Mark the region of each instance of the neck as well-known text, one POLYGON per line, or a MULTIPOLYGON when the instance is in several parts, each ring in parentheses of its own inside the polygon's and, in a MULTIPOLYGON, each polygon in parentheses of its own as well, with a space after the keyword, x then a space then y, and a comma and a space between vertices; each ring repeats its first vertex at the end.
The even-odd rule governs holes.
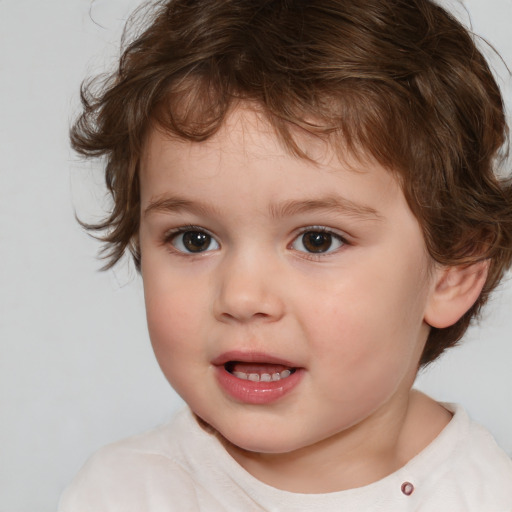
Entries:
POLYGON ((291 492, 310 493, 329 493, 364 486, 381 479, 399 469, 422 450, 435 438, 451 419, 450 413, 428 397, 416 391, 408 391, 406 395, 387 404, 360 423, 316 443, 287 453, 256 453, 243 450, 225 441, 226 449, 237 462, 256 478, 271 486, 291 492))

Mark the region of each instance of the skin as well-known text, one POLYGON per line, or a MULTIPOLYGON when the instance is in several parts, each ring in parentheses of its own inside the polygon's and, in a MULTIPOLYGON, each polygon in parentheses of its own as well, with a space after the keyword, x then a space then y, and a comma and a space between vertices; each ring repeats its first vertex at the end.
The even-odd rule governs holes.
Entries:
POLYGON ((420 228, 392 174, 371 159, 357 160, 349 155, 341 161, 326 143, 302 136, 301 143, 313 161, 295 157, 282 147, 265 119, 249 108, 235 109, 217 134, 202 143, 173 139, 156 129, 150 133, 141 163, 141 220, 139 238, 149 331, 156 356, 167 379, 200 418, 216 430, 229 453, 248 471, 267 484, 289 491, 315 493, 336 491, 369 484, 398 469, 431 442, 450 420, 450 414, 438 404, 411 389, 430 327, 425 320, 435 300, 441 273, 428 257, 420 228), (271 404, 246 404, 228 395, 217 382, 215 359, 229 350, 263 353, 283 359, 302 369, 302 379, 292 391, 271 404), (183 231, 200 231, 211 237, 204 251, 192 254, 183 243, 183 231), (311 254, 305 246, 304 229, 329 239, 321 229, 333 234, 325 252, 311 254))

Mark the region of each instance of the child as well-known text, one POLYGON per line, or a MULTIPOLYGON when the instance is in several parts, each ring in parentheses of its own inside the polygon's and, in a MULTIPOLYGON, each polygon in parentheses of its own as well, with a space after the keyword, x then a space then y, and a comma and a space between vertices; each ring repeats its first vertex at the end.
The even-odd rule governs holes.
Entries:
POLYGON ((189 406, 171 424, 100 450, 86 465, 61 499, 60 512, 259 511, 412 511, 487 512, 512 510, 512 463, 484 429, 473 423, 460 407, 438 403, 411 389, 418 370, 458 342, 512 261, 512 186, 494 173, 507 134, 502 99, 488 66, 465 29, 439 6, 429 0, 172 0, 160 3, 147 29, 124 51, 117 73, 95 93, 83 91, 84 112, 72 130, 72 144, 82 155, 107 157, 106 178, 114 206, 106 221, 90 229, 105 230, 109 268, 129 249, 143 278, 149 331, 155 354, 167 379, 189 406))

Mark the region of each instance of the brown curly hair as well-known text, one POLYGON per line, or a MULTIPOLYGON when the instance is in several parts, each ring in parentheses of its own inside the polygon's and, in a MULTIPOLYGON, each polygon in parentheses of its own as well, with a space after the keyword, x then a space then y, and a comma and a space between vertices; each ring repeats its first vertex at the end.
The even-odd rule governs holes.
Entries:
POLYGON ((510 178, 498 178, 495 171, 508 134, 501 94, 486 61, 467 30, 444 9, 429 0, 174 0, 155 3, 138 18, 145 26, 123 52, 117 71, 106 78, 98 78, 82 84, 83 111, 71 130, 72 145, 81 155, 106 157, 106 183, 113 199, 112 210, 103 222, 85 227, 102 233, 108 269, 129 249, 139 269, 141 257, 137 242, 140 212, 138 166, 146 135, 154 122, 179 138, 204 141, 218 130, 231 108, 242 100, 255 103, 275 128, 276 134, 291 152, 304 157, 293 136, 298 127, 320 137, 329 137, 356 154, 363 151, 396 174, 411 209, 422 227, 426 245, 433 260, 447 266, 468 265, 481 260, 489 260, 489 274, 482 293, 472 308, 453 326, 443 329, 432 328, 420 364, 425 366, 458 341, 512 262, 512 189, 510 178))

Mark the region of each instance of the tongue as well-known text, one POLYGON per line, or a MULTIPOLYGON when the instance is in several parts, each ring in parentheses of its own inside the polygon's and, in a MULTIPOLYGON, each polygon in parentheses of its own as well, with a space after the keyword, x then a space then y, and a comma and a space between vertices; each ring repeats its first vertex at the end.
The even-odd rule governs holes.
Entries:
POLYGON ((292 368, 283 365, 266 363, 256 363, 234 362, 230 369, 234 372, 255 373, 260 375, 265 374, 272 374, 281 372, 287 370, 292 370, 292 368))

